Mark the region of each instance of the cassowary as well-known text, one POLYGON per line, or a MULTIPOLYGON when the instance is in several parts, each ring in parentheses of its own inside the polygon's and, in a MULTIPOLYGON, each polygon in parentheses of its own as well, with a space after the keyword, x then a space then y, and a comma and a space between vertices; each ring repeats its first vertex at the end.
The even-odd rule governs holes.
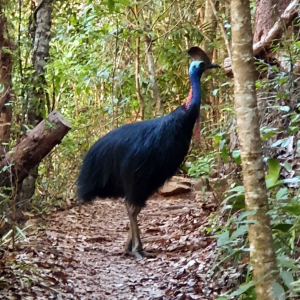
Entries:
POLYGON ((167 180, 173 176, 183 161, 188 151, 194 125, 199 114, 201 95, 200 79, 203 72, 208 69, 220 67, 217 64, 212 64, 206 54, 199 47, 192 47, 188 52, 193 60, 189 68, 189 73, 191 88, 185 104, 179 107, 171 113, 163 117, 125 125, 114 130, 98 140, 87 153, 84 159, 77 182, 77 197, 85 201, 90 201, 97 197, 104 198, 108 197, 113 198, 125 197, 125 201, 130 223, 130 229, 126 250, 140 260, 143 256, 150 257, 154 255, 143 250, 137 221, 137 217, 148 198, 158 190, 167 180))

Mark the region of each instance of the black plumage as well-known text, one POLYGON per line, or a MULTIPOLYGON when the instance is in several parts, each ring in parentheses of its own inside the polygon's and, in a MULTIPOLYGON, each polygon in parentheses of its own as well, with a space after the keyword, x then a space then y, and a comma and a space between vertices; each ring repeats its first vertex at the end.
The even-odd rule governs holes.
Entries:
POLYGON ((125 125, 112 131, 95 143, 87 153, 78 179, 78 197, 86 201, 91 200, 96 197, 104 198, 109 197, 117 198, 126 196, 126 200, 137 206, 144 206, 146 200, 176 172, 188 151, 194 125, 196 120, 197 114, 195 110, 191 112, 189 118, 186 117, 186 112, 183 105, 167 116, 142 122, 125 125))
POLYGON ((217 65, 212 65, 203 51, 196 47, 192 47, 189 53, 196 60, 191 64, 190 69, 191 91, 186 103, 164 117, 126 125, 112 131, 97 141, 86 154, 78 179, 77 197, 86 201, 90 201, 97 197, 103 198, 107 197, 116 198, 124 196, 130 220, 131 229, 129 235, 127 246, 127 251, 132 252, 136 257, 147 256, 147 252, 143 251, 137 225, 137 216, 147 199, 173 175, 179 167, 187 154, 195 123, 199 113, 201 93, 200 78, 203 71, 209 68, 217 67, 217 65))

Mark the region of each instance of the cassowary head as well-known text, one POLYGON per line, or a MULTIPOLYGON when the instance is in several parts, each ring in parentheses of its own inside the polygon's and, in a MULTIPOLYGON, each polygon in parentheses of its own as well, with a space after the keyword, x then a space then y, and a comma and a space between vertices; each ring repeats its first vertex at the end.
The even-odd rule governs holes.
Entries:
POLYGON ((216 64, 211 63, 210 59, 208 57, 205 52, 198 47, 191 47, 188 52, 188 53, 194 61, 190 64, 189 70, 189 74, 192 75, 200 75, 206 70, 214 68, 220 68, 220 66, 216 64))

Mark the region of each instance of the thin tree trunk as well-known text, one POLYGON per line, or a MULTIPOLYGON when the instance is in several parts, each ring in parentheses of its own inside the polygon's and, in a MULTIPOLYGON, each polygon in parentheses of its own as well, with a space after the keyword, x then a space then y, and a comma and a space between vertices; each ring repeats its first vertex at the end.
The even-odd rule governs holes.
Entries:
POLYGON ((111 121, 110 128, 112 131, 115 127, 115 121, 117 118, 117 106, 114 102, 116 97, 115 96, 115 75, 117 67, 117 63, 118 47, 118 39, 119 33, 118 24, 117 22, 116 35, 115 44, 115 48, 113 60, 113 67, 111 85, 111 110, 112 108, 111 115, 111 121))
MULTIPOLYGON (((51 26, 52 0, 39 0, 34 13, 35 23, 35 29, 33 43, 33 66, 34 70, 33 79, 33 88, 30 94, 30 98, 27 116, 28 125, 35 127, 38 123, 42 121, 43 110, 45 109, 45 104, 47 104, 47 96, 44 87, 46 86, 46 82, 44 74, 45 70, 45 66, 49 55, 50 32, 51 26)), ((36 165, 30 172, 28 177, 23 182, 19 192, 19 199, 30 199, 33 195, 35 191, 35 183, 38 176, 38 165, 36 165)))
POLYGON ((204 25, 206 30, 205 35, 207 39, 205 39, 202 43, 202 48, 211 60, 213 55, 213 48, 211 45, 216 36, 217 20, 215 15, 211 4, 211 0, 206 0, 205 5, 205 11, 203 25, 204 25))
POLYGON ((267 215, 268 209, 268 199, 265 181, 259 125, 257 102, 255 88, 255 79, 256 81, 253 55, 253 51, 250 8, 249 4, 249 0, 231 0, 232 39, 233 61, 234 84, 235 88, 235 107, 237 115, 237 125, 242 158, 243 178, 245 193, 246 210, 256 213, 248 218, 256 222, 249 225, 249 231, 250 255, 253 271, 257 297, 258 300, 271 300, 275 299, 273 293, 272 282, 277 279, 278 273, 269 216, 267 215))
POLYGON ((7 48, 9 50, 12 46, 7 38, 8 34, 7 29, 7 20, 4 14, 4 3, 0 1, 0 89, 2 92, 0 90, 0 159, 2 159, 8 150, 8 146, 6 145, 9 141, 10 137, 10 131, 12 116, 12 108, 10 104, 11 94, 11 79, 12 63, 12 59, 11 54, 4 50, 7 48))
MULTIPOLYGON (((211 0, 206 0, 205 5, 205 9, 203 25, 205 26, 206 31, 205 33, 206 39, 204 39, 201 46, 202 48, 208 56, 210 60, 212 60, 214 51, 212 44, 216 36, 216 32, 218 21, 217 23, 216 15, 211 4, 211 0)), ((202 111, 201 117, 202 121, 206 119, 207 120, 213 120, 216 113, 215 108, 215 97, 210 93, 203 101, 211 106, 211 109, 207 111, 207 115, 202 111)), ((214 84, 213 80, 209 80, 207 83, 207 89, 212 92, 214 84)), ((206 77, 210 76, 212 72, 208 71, 203 75, 206 77)), ((195 147, 199 147, 200 142, 195 140, 195 147)), ((212 123, 207 124, 211 130, 212 128, 212 123)))
POLYGON ((139 111, 141 119, 142 120, 144 120, 144 113, 145 109, 144 106, 144 102, 141 93, 139 80, 140 66, 140 38, 137 38, 136 41, 136 46, 135 69, 135 77, 136 89, 136 93, 139 104, 139 111))
MULTIPOLYGON (((139 79, 140 67, 140 37, 136 38, 136 42, 135 61, 135 78, 136 90, 136 94, 139 104, 139 111, 141 119, 142 120, 144 120, 144 111, 145 113, 144 101, 141 94, 139 79)), ((138 9, 137 5, 135 5, 134 10, 135 16, 138 21, 138 9)))
POLYGON ((155 115, 158 116, 162 116, 163 114, 162 97, 161 99, 160 90, 157 82, 156 75, 156 70, 155 65, 152 48, 152 40, 150 36, 147 35, 145 36, 146 52, 148 63, 149 76, 152 87, 154 102, 155 100, 155 115))

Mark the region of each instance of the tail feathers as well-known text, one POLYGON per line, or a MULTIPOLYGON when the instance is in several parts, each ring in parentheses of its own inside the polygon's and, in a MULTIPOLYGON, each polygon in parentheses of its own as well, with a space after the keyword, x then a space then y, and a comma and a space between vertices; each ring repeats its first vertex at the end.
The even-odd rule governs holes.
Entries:
POLYGON ((92 191, 85 191, 79 188, 77 191, 77 198, 84 201, 85 202, 89 202, 95 199, 98 196, 92 191))
POLYGON ((96 164, 93 158, 89 156, 89 152, 84 160, 83 164, 81 168, 79 176, 77 182, 77 198, 86 202, 92 201, 93 199, 97 197, 97 176, 95 176, 95 172, 96 164))
POLYGON ((112 158, 112 153, 111 148, 107 145, 100 139, 88 152, 85 157, 81 168, 77 183, 77 197, 82 200, 86 202, 91 201, 96 197, 103 198, 113 198, 124 197, 124 192, 122 182, 120 178, 119 173, 114 166, 114 162, 112 158))

